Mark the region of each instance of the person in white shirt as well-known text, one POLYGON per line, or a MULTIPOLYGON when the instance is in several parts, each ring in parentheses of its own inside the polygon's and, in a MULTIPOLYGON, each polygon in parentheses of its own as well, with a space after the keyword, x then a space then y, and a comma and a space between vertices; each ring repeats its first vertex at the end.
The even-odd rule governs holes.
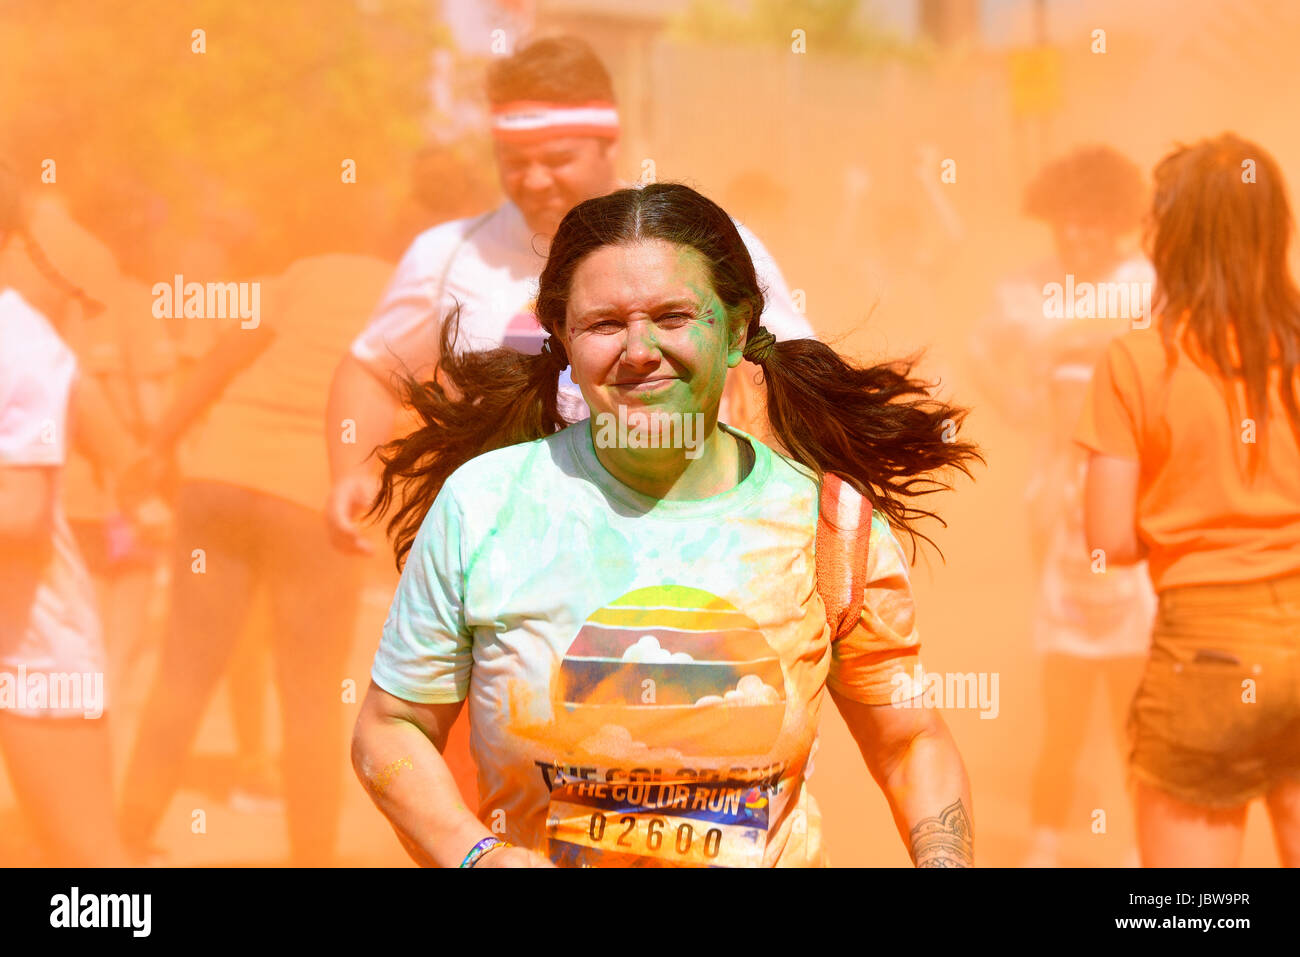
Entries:
MULTIPOLYGON (((1000 412, 1027 435, 1037 453, 1025 497, 1037 583, 1031 626, 1032 644, 1042 667, 1043 733, 1030 793, 1031 844, 1021 866, 1058 866, 1077 763, 1086 742, 1088 709, 1098 684, 1106 691, 1114 740, 1123 752, 1127 712, 1145 660, 1156 602, 1144 564, 1111 567, 1099 575, 1086 547, 1083 523, 1085 455, 1069 440, 1096 364, 1111 339, 1146 322, 1155 270, 1142 256, 1125 252, 1121 240, 1138 226, 1145 190, 1139 168, 1115 150, 1105 146, 1081 148, 1044 168, 1026 190, 1025 213, 1053 229, 1054 255, 997 285, 995 309, 970 340, 974 368, 1000 412)), ((1137 852, 1128 847, 1119 858, 1133 864, 1137 852)))
MULTIPOLYGON (((491 65, 487 78, 497 169, 507 201, 481 216, 450 222, 421 233, 404 256, 371 321, 339 365, 332 383, 326 425, 332 480, 325 511, 333 542, 343 550, 370 553, 371 547, 362 534, 361 520, 379 489, 378 470, 370 451, 390 438, 400 404, 395 382, 407 372, 417 377, 434 369, 442 320, 456 310, 463 349, 503 347, 536 354, 545 336, 535 317, 533 301, 549 243, 565 214, 579 203, 626 186, 616 175, 619 123, 610 76, 588 45, 573 37, 539 39, 491 65)), ((783 277, 769 253, 749 230, 737 223, 768 297, 765 325, 780 340, 813 337, 813 329, 795 308, 783 277)), ((725 421, 765 435, 751 372, 731 376, 721 414, 725 421)), ((566 373, 560 380, 560 409, 570 422, 586 417, 583 400, 566 373)))
MULTIPOLYGON (((125 866, 130 864, 114 819, 105 694, 105 653, 91 579, 77 548, 61 502, 62 478, 71 432, 93 458, 119 476, 131 453, 120 428, 103 417, 108 404, 90 381, 79 381, 77 359, 46 318, 0 275, 0 746, 14 792, 50 864, 58 866, 125 866)), ((55 271, 27 233, 19 199, 19 176, 0 162, 0 251, 17 235, 24 239, 31 262, 58 285, 79 293, 55 271)))

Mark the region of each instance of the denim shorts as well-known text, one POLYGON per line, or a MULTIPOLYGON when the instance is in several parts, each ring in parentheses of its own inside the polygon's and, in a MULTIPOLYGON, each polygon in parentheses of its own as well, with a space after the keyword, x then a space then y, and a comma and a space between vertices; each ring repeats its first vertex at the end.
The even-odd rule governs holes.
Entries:
POLYGON ((1150 654, 1127 718, 1132 775, 1190 804, 1217 808, 1236 807, 1264 794, 1282 780, 1300 778, 1300 575, 1257 582, 1174 587, 1161 592, 1150 654))

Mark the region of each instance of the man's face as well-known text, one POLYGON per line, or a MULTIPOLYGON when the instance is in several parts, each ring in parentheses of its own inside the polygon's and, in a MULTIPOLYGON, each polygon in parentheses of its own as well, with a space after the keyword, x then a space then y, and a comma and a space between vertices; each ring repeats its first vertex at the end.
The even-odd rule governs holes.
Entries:
POLYGON ((1117 254, 1117 236, 1107 227, 1081 222, 1066 220, 1054 225, 1054 237, 1058 256, 1069 272, 1091 276, 1111 266, 1117 254))
POLYGON ((553 236, 565 214, 578 203, 613 191, 617 185, 614 170, 616 142, 594 137, 557 137, 529 144, 495 142, 494 146, 499 175, 504 192, 521 211, 530 229, 548 238, 553 236))

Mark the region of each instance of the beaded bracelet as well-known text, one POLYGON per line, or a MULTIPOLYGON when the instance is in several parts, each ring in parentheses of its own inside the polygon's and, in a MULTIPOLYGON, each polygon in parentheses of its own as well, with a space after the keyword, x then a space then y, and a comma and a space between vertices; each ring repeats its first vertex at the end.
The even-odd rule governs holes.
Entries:
POLYGON ((498 847, 508 847, 513 846, 508 842, 494 836, 490 836, 481 840, 473 846, 459 866, 461 868, 470 868, 475 866, 480 859, 492 850, 498 847))

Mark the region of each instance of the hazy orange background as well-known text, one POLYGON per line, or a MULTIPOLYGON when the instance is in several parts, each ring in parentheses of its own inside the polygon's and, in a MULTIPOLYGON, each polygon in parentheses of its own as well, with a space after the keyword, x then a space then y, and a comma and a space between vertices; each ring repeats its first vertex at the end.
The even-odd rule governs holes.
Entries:
MULTIPOLYGON (((973 409, 964 431, 983 446, 990 465, 935 502, 950 527, 930 529, 947 561, 927 551, 913 570, 928 669, 1000 675, 1000 714, 990 721, 971 710, 945 712, 971 776, 978 864, 1015 865, 1027 845, 1029 774, 1038 743, 1040 699, 1028 632, 1033 593, 1022 492, 1036 452, 985 403, 967 366, 965 338, 990 307, 996 281, 1051 251, 1047 230, 1018 216, 1022 188, 1041 164, 1079 145, 1106 142, 1147 169, 1174 144, 1231 129, 1271 150, 1292 184, 1300 178, 1300 131, 1295 124, 1300 7, 1289 2, 1182 0, 1048 2, 1045 34, 1060 81, 1015 70, 1037 37, 1031 0, 939 4, 934 38, 916 26, 925 3, 857 4, 858 49, 807 11, 818 4, 755 5, 769 32, 725 44, 680 2, 609 2, 510 4, 539 29, 573 32, 590 40, 613 74, 624 124, 620 173, 636 181, 652 162, 658 180, 685 180, 721 203, 766 242, 821 337, 864 359, 930 349, 922 372, 942 378, 942 393, 973 409), (806 30, 806 53, 790 50, 794 29, 806 30), (955 160, 956 183, 940 182, 940 165, 955 160), (1105 53, 1092 52, 1095 30, 1105 30, 1105 53)), ((94 296, 130 282, 242 280, 274 275, 304 256, 340 251, 396 259, 421 228, 488 208, 500 200, 486 135, 469 112, 438 110, 429 86, 432 49, 450 47, 454 36, 424 0, 153 4, 109 5, 31 0, 0 5, 0 152, 33 176, 32 196, 42 211, 36 230, 55 265, 94 296), (413 177, 416 151, 441 137, 440 151, 413 177), (36 179, 46 158, 58 164, 55 184, 36 179), (206 30, 206 53, 192 53, 191 30, 206 30), (356 160, 357 183, 341 182, 341 162, 356 160)), ((204 790, 204 777, 233 747, 228 710, 219 695, 200 735, 195 772, 158 832, 177 863, 277 863, 287 852, 281 817, 236 815, 204 790), (207 834, 190 834, 190 809, 208 809, 207 834)), ((828 701, 811 789, 823 806, 828 847, 836 865, 907 866, 908 855, 846 729, 828 701)), ((1118 865, 1133 833, 1120 766, 1098 700, 1072 803, 1062 861, 1084 865, 1118 865), (1089 831, 1094 808, 1107 810, 1108 833, 1089 831)), ((410 861, 353 777, 341 738, 338 773, 347 777, 339 853, 347 864, 402 864, 410 861)), ((395 580, 390 560, 372 562, 349 665, 361 695, 395 580)), ((1241 864, 1277 864, 1262 809, 1253 808, 1241 864)), ((472 102, 489 50, 457 55, 456 96, 472 102)), ((21 823, 0 774, 0 858, 20 841, 21 823)), ((129 708, 114 730, 115 763, 121 766, 135 728, 129 708)), ((182 343, 209 333, 180 319, 166 332, 182 343)))

